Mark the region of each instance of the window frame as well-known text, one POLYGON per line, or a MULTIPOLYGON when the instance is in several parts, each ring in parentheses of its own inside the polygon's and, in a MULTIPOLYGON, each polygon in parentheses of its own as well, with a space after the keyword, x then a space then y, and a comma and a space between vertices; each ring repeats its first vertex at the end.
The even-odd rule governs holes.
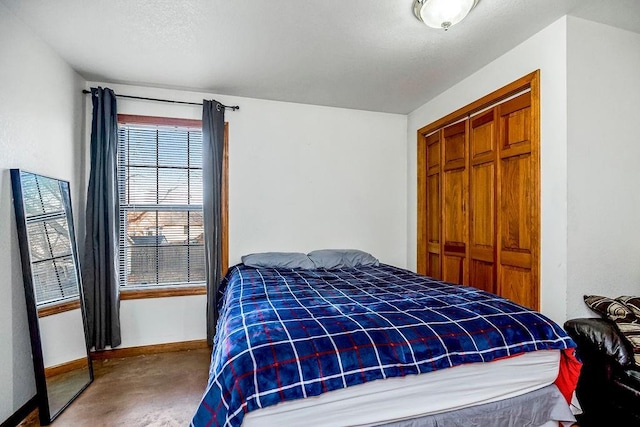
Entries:
MULTIPOLYGON (((179 286, 163 285, 141 289, 124 289, 119 285, 120 300, 172 297, 177 296, 203 295, 207 293, 206 284, 200 285, 183 285, 179 286)), ((221 221, 222 231, 221 236, 222 242, 221 247, 222 271, 221 276, 225 275, 228 268, 228 157, 228 122, 225 122, 224 129, 221 200, 221 221)), ((118 125, 125 124, 168 126, 202 128, 202 120, 189 119, 166 117, 122 114, 118 114, 118 125)), ((120 235, 120 228, 117 233, 120 235)))
POLYGON ((75 299, 70 299, 44 306, 38 307, 37 312, 38 318, 41 318, 65 312, 80 308, 80 297, 76 295, 75 299))

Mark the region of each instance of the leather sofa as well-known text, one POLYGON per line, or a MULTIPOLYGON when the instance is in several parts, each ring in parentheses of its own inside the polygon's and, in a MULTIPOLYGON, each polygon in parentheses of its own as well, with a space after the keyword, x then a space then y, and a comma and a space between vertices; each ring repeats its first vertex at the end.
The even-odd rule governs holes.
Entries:
POLYGON ((577 386, 576 395, 583 411, 583 415, 579 417, 580 427, 618 425, 640 426, 640 371, 634 363, 630 344, 620 336, 613 322, 599 318, 571 319, 565 323, 564 328, 577 344, 577 355, 583 364, 577 386))

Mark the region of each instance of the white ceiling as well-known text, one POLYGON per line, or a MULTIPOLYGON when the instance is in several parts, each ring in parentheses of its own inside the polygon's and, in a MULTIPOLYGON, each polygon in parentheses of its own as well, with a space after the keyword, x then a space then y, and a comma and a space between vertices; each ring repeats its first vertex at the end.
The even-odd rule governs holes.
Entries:
POLYGON ((87 80, 194 90, 221 94, 386 112, 408 113, 518 44, 563 15, 571 14, 640 33, 640 0, 481 0, 466 20, 446 32, 428 28, 412 15, 412 0, 62 0, 0 0, 87 80))

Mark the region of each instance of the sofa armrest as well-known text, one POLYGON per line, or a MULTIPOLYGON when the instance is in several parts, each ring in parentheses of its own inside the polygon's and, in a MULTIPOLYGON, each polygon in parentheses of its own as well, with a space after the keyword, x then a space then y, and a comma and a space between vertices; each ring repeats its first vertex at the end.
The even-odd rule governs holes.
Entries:
POLYGON ((584 352, 596 353, 608 356, 612 358, 623 367, 633 363, 633 356, 629 345, 620 335, 615 325, 609 320, 598 318, 582 318, 569 320, 565 322, 564 327, 567 332, 574 340, 578 346, 579 351, 584 352))

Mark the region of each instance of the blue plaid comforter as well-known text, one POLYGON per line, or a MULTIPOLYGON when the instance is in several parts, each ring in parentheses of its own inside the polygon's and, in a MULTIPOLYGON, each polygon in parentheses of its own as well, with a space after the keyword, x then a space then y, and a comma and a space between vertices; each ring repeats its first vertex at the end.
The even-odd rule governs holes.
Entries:
POLYGON ((486 362, 534 350, 570 348, 576 346, 561 328, 541 314, 494 295, 471 287, 452 285, 386 265, 337 270, 257 269, 239 265, 232 268, 223 282, 224 292, 213 352, 207 389, 192 421, 193 426, 240 426, 246 412, 286 401, 318 395, 325 392, 380 379, 429 372, 468 363, 486 362))

